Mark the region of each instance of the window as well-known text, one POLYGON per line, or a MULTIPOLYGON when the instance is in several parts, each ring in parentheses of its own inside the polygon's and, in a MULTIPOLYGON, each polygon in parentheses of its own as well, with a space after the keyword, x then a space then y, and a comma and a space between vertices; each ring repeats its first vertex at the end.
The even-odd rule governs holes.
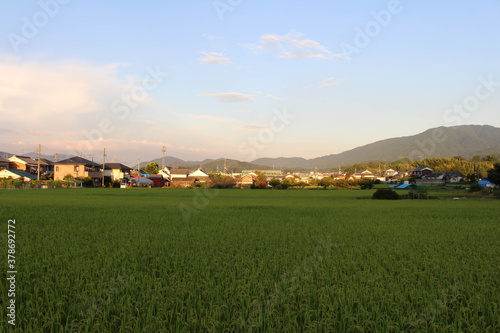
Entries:
POLYGON ((55 171, 59 171, 59 167, 57 165, 55 168, 55 171))

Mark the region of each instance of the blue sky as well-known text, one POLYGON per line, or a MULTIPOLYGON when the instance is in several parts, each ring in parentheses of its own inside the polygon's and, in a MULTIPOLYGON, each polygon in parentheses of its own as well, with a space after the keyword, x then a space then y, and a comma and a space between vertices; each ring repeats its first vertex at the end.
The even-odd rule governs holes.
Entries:
POLYGON ((259 157, 297 156, 311 158, 340 152, 381 139, 417 134, 431 127, 465 124, 487 124, 499 127, 498 107, 500 103, 500 1, 372 1, 368 2, 334 1, 261 1, 257 0, 159 1, 96 1, 42 0, 5 3, 0 14, 0 150, 18 153, 33 151, 39 142, 47 153, 79 153, 101 155, 103 147, 119 161, 133 164, 139 155, 143 161, 161 156, 161 145, 167 146, 167 155, 191 160, 222 157, 249 160, 259 157))

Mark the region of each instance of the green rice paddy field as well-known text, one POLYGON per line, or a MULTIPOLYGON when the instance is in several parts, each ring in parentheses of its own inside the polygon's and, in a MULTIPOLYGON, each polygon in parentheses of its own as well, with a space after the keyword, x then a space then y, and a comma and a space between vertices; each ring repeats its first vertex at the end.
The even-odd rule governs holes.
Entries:
POLYGON ((2 269, 0 331, 35 332, 395 332, 440 332, 445 331, 500 332, 500 205, 498 199, 370 201, 373 190, 227 190, 159 189, 56 189, 52 190, 0 190, 0 221, 2 269), (7 323, 8 304, 7 229, 8 219, 15 219, 16 311, 15 327, 7 323))

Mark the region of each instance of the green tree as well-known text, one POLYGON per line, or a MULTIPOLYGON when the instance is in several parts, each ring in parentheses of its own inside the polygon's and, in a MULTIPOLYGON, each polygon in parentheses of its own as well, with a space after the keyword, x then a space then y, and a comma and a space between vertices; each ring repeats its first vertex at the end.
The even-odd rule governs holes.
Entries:
POLYGON ((493 168, 487 171, 488 176, 488 180, 498 186, 500 186, 500 163, 495 163, 497 164, 494 164, 493 168))
POLYGON ((325 177, 317 182, 318 186, 320 186, 324 188, 326 191, 327 187, 334 185, 333 184, 333 179, 330 177, 325 177))
POLYGON ((157 174, 159 169, 159 166, 157 162, 152 162, 150 163, 149 163, 145 166, 144 171, 149 174, 157 174))
POLYGON ((280 187, 281 182, 280 180, 276 178, 272 178, 269 182, 269 184, 273 189, 278 187, 279 185, 280 187))
POLYGON ((280 185, 282 189, 286 189, 291 186, 292 186, 292 182, 288 179, 284 179, 281 183, 281 185, 280 185))

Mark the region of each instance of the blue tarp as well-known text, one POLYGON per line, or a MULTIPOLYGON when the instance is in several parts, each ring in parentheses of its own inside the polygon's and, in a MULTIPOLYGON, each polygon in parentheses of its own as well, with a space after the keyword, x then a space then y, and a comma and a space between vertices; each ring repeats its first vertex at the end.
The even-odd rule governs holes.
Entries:
POLYGON ((489 186, 493 186, 493 185, 490 181, 486 181, 482 180, 484 181, 479 181, 478 184, 482 187, 484 188, 488 186, 489 184, 489 186))
POLYGON ((403 184, 398 186, 397 185, 396 189, 405 189, 420 188, 420 187, 414 184, 403 184))

